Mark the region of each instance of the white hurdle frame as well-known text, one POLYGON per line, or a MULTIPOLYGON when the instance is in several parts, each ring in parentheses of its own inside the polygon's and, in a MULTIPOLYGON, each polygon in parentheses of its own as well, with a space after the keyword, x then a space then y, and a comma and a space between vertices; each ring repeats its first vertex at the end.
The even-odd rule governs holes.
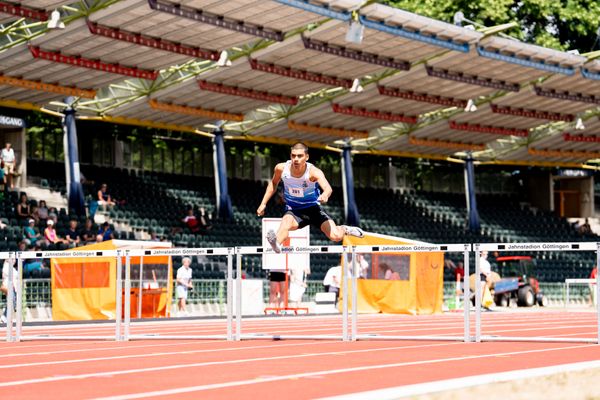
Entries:
MULTIPOLYGON (((415 245, 362 245, 352 246, 352 253, 430 253, 434 252, 449 253, 463 253, 464 258, 465 278, 465 300, 470 297, 468 281, 469 267, 469 252, 471 249, 471 244, 417 244, 415 245)), ((358 334, 357 324, 359 315, 355 308, 356 300, 353 304, 352 333, 351 340, 398 340, 429 341, 458 341, 471 342, 470 331, 469 306, 465 306, 464 311, 464 327, 462 336, 428 336, 396 335, 358 334)), ((353 291, 357 293, 356 279, 353 286, 353 291)), ((444 268, 443 264, 440 268, 444 268)), ((466 305, 470 304, 465 302, 466 305)))
MULTIPOLYGON (((233 295, 229 288, 233 288, 232 265, 232 261, 235 250, 231 247, 226 248, 193 248, 155 249, 125 250, 126 261, 131 257, 152 256, 196 256, 200 255, 209 256, 214 256, 223 255, 227 256, 227 278, 226 317, 227 323, 226 332, 221 335, 172 335, 150 334, 129 334, 129 327, 131 323, 130 315, 126 312, 124 320, 125 330, 128 334, 121 340, 136 340, 143 339, 148 340, 183 339, 188 340, 199 339, 203 340, 214 339, 226 340, 230 341, 234 339, 232 334, 233 330, 232 308, 233 300, 233 295)), ((125 296, 125 310, 128 310, 130 305, 130 296, 125 296)), ((241 288, 241 273, 235 278, 239 280, 239 285, 241 288)), ((126 284, 130 277, 126 274, 126 284)), ((238 267, 238 272, 241 271, 241 263, 238 267)), ((238 296, 239 302, 242 296, 238 296)), ((172 306, 168 303, 167 307, 172 306)))
MULTIPOLYGON (((480 274, 479 260, 482 251, 522 252, 525 251, 596 251, 596 265, 600 265, 600 243, 592 242, 563 242, 549 243, 539 242, 537 243, 493 243, 475 244, 474 249, 476 260, 476 277, 480 274)), ((481 335, 481 308, 476 305, 476 333, 475 342, 492 341, 548 342, 587 343, 593 343, 600 344, 600 307, 596 305, 597 329, 597 333, 596 338, 561 338, 539 337, 522 337, 486 335, 481 335)), ((479 279, 476 279, 476 300, 481 301, 481 289, 479 279)), ((596 295, 600 295, 600 287, 596 283, 596 295)), ((598 284, 598 277, 596 281, 598 284)))
POLYGON ((22 289, 23 291, 22 278, 23 270, 22 265, 24 259, 35 258, 39 259, 64 258, 79 258, 83 257, 96 258, 108 258, 113 257, 117 259, 117 274, 121 267, 121 250, 70 250, 68 251, 36 251, 14 252, 0 252, 0 259, 6 260, 10 258, 15 259, 18 267, 18 273, 17 277, 13 277, 13 268, 10 268, 8 283, 10 288, 14 279, 18 279, 19 285, 19 290, 17 290, 16 315, 13 317, 12 307, 10 307, 12 300, 12 290, 7 297, 7 305, 9 306, 7 314, 6 341, 11 342, 17 342, 29 340, 121 340, 121 310, 119 306, 121 299, 118 294, 122 291, 120 278, 117 280, 115 296, 117 307, 115 315, 115 336, 89 336, 67 335, 52 335, 48 334, 36 335, 24 335, 22 331, 22 316, 23 302, 22 289), (14 334, 13 331, 13 319, 14 321, 14 334))

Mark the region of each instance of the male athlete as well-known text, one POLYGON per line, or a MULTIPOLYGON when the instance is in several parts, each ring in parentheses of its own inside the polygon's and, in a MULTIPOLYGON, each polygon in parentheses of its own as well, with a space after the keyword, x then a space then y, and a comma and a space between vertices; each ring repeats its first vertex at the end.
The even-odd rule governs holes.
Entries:
POLYGON ((257 211, 257 216, 263 216, 267 203, 275 192, 281 179, 284 184, 284 197, 286 204, 286 212, 283 217, 277 232, 270 230, 267 234, 267 240, 277 254, 281 252, 281 245, 288 237, 289 232, 310 225, 317 227, 331 240, 337 242, 342 241, 344 234, 363 238, 364 234, 360 228, 349 226, 337 226, 330 216, 321 209, 320 204, 326 204, 332 193, 332 189, 322 171, 307 161, 309 157, 307 145, 300 143, 295 143, 291 148, 291 160, 284 163, 276 164, 272 180, 268 183, 265 194, 257 211))

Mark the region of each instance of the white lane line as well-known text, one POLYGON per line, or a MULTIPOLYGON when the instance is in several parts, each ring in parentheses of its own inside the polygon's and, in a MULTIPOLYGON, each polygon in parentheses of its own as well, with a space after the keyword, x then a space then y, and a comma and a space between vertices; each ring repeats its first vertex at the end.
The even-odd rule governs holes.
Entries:
MULTIPOLYGON (((490 354, 469 356, 455 357, 387 364, 359 367, 355 367, 331 370, 326 370, 311 372, 269 377, 220 383, 177 388, 155 391, 144 392, 98 398, 95 400, 124 400, 162 396, 202 391, 263 383, 279 381, 291 379, 297 379, 315 376, 330 375, 355 372, 419 365, 442 363, 446 362, 492 358, 503 356, 518 355, 555 351, 568 350, 572 350, 573 346, 556 348, 490 354)), ((598 347, 595 343, 594 345, 576 346, 579 347, 598 347)))
MULTIPOLYGON (((274 348, 303 346, 306 344, 296 342, 295 343, 267 345, 244 347, 232 348, 210 349, 187 350, 171 352, 162 352, 126 355, 75 359, 51 361, 42 361, 30 363, 12 364, 0 365, 0 369, 29 368, 37 366, 81 363, 125 359, 132 359, 152 357, 160 357, 174 355, 185 355, 206 353, 261 349, 270 348, 274 348)), ((339 341, 321 341, 313 345, 339 343, 343 343, 339 341)), ((404 348, 404 346, 394 347, 395 348, 404 348)), ((353 351, 345 351, 346 354, 353 351)), ((394 348, 387 348, 388 350, 394 348)))
POLYGON ((132 374, 160 371, 182 369, 196 367, 200 367, 258 362, 315 357, 330 355, 348 354, 407 349, 415 348, 436 347, 460 344, 461 343, 441 343, 438 344, 390 347, 386 348, 370 349, 352 350, 329 352, 309 353, 290 355, 230 360, 226 361, 216 361, 195 363, 181 364, 124 370, 120 370, 72 375, 66 375, 5 382, 0 382, 0 387, 5 387, 41 383, 78 379, 83 379, 97 377, 132 374))
POLYGON ((583 362, 530 369, 518 370, 465 377, 411 385, 401 386, 384 389, 354 393, 344 395, 321 398, 320 400, 393 400, 404 397, 421 395, 457 389, 463 389, 470 387, 530 378, 534 378, 568 372, 572 372, 600 368, 600 361, 592 361, 588 362, 583 362))

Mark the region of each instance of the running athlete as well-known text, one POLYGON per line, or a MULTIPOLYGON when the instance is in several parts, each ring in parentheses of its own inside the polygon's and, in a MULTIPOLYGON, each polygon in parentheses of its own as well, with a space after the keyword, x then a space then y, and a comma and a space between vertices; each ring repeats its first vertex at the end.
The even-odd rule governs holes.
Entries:
POLYGON ((302 143, 296 143, 291 148, 291 160, 276 165, 272 179, 268 184, 262 201, 257 210, 257 216, 263 216, 267 203, 275 192, 279 182, 283 179, 284 189, 284 197, 286 204, 286 210, 277 232, 270 230, 267 234, 267 240, 277 254, 281 252, 281 245, 288 237, 289 232, 310 225, 317 227, 331 240, 337 242, 342 241, 344 234, 363 238, 364 232, 359 228, 345 225, 337 226, 330 216, 321 209, 320 205, 327 202, 332 193, 332 189, 322 171, 307 161, 309 160, 308 147, 302 143))

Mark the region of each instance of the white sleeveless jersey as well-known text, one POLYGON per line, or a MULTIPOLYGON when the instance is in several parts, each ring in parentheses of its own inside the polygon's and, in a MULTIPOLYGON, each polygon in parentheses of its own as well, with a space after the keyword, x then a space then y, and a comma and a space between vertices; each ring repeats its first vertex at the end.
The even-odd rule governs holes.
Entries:
POLYGON ((287 210, 307 208, 319 204, 317 200, 320 194, 319 186, 317 182, 311 182, 309 178, 310 176, 310 169, 314 166, 310 163, 308 163, 304 174, 299 178, 293 177, 291 173, 291 160, 288 160, 285 164, 282 176, 282 180, 284 184, 284 197, 287 210))

